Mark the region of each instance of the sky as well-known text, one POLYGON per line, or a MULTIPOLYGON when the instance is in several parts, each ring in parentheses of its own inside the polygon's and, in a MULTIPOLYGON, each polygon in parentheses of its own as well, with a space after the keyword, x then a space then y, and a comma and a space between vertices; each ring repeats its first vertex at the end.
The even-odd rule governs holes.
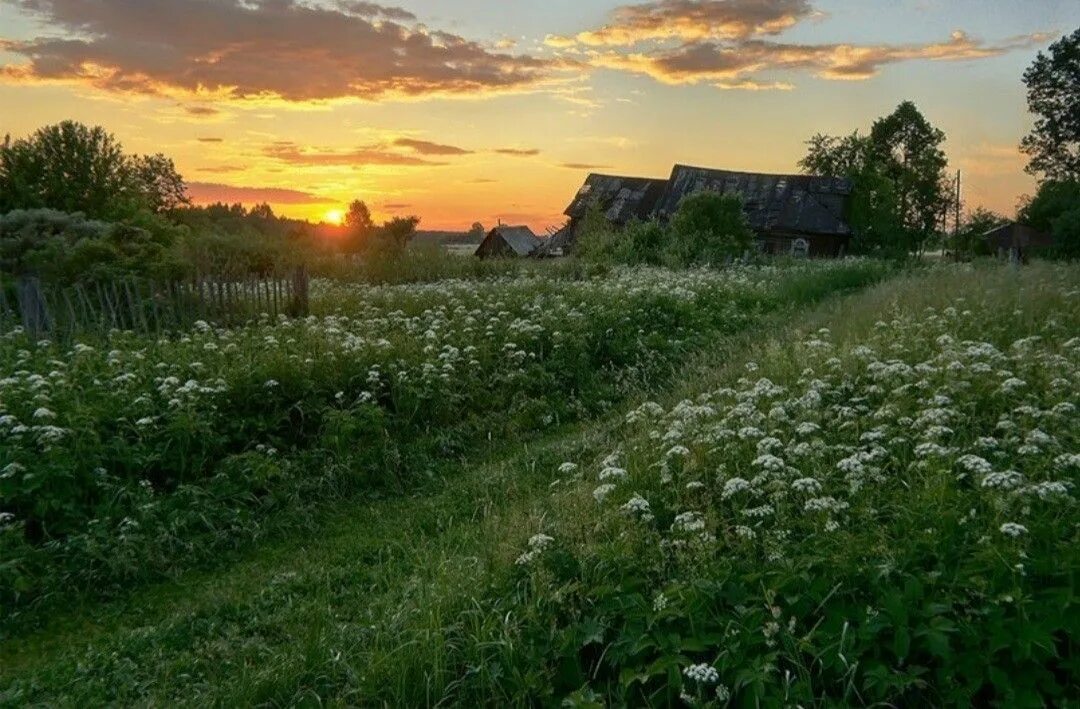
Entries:
POLYGON ((105 126, 129 151, 172 156, 195 202, 269 202, 277 213, 320 221, 357 198, 366 201, 377 219, 417 214, 424 229, 466 229, 473 223, 526 223, 540 233, 563 223, 562 213, 589 172, 666 177, 675 163, 760 172, 794 173, 811 134, 861 132, 904 100, 913 100, 930 121, 945 132, 949 169, 963 174, 965 204, 1013 214, 1019 197, 1034 190, 1017 143, 1031 127, 1021 76, 1038 52, 1080 25, 1078 0, 659 0, 624 3, 606 0, 393 0, 387 4, 354 0, 0 0, 0 133, 18 137, 65 118, 105 126))

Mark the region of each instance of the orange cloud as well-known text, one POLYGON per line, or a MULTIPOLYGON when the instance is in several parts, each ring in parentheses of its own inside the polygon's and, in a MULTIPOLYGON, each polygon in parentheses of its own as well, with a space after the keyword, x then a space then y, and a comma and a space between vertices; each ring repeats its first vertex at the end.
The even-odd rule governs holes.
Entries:
POLYGON ((249 204, 262 203, 286 204, 293 205, 330 203, 335 201, 308 192, 291 189, 239 186, 216 183, 188 182, 187 187, 188 195, 195 204, 204 204, 220 202, 249 204))
POLYGON ((792 86, 785 82, 762 83, 746 76, 756 72, 787 70, 808 71, 826 79, 856 80, 874 77, 885 65, 914 60, 949 61, 977 59, 997 56, 1016 49, 1031 47, 1046 41, 1047 35, 1037 34, 1014 37, 995 44, 989 44, 973 38, 961 31, 954 31, 948 41, 918 45, 789 44, 762 40, 749 40, 732 44, 711 42, 688 43, 676 49, 652 52, 624 54, 612 51, 595 54, 593 65, 644 74, 667 84, 689 84, 711 81, 721 88, 754 89, 788 89, 792 86))
POLYGON ((545 41, 551 47, 564 48, 580 44, 591 46, 630 46, 644 41, 676 39, 686 41, 717 39, 731 40, 744 39, 757 35, 771 35, 779 33, 815 13, 807 0, 659 0, 657 1, 619 7, 614 11, 611 23, 595 30, 582 32, 573 37, 549 35, 545 41))
MULTIPOLYGON (((367 2, 339 1, 336 6, 317 5, 296 0, 192 0, 184 4, 172 0, 27 0, 18 6, 50 31, 31 40, 3 40, 3 51, 24 57, 24 63, 0 66, 0 78, 18 82, 64 81, 87 84, 102 90, 195 98, 242 99, 277 99, 293 102, 354 98, 377 100, 389 97, 478 94, 522 90, 545 82, 566 62, 498 52, 450 33, 399 23, 414 19, 410 12, 367 2)), ((193 108, 189 110, 194 116, 213 109, 193 108)))
POLYGON ((528 157, 539 155, 541 151, 537 149, 499 148, 494 150, 495 153, 509 156, 528 157))
POLYGON ((311 166, 341 166, 362 167, 366 165, 429 166, 445 165, 447 163, 428 160, 411 154, 404 154, 391 151, 380 145, 363 146, 349 151, 337 151, 300 146, 292 141, 277 141, 263 149, 264 154, 272 158, 292 165, 311 166))
POLYGON ((566 169, 583 170, 611 169, 612 166, 606 165, 583 163, 575 162, 565 162, 558 166, 566 169))
POLYGON ((395 146, 405 147, 410 149, 417 153, 424 155, 463 155, 472 154, 473 151, 449 145, 445 145, 423 140, 404 138, 400 138, 393 141, 395 146))

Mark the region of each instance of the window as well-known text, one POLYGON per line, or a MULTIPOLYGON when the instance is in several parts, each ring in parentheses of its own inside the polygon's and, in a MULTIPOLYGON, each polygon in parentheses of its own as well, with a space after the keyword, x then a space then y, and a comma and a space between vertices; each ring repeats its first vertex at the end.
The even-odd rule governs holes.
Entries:
POLYGON ((809 254, 809 244, 807 240, 802 238, 797 238, 792 242, 791 251, 792 256, 796 258, 807 258, 809 254))

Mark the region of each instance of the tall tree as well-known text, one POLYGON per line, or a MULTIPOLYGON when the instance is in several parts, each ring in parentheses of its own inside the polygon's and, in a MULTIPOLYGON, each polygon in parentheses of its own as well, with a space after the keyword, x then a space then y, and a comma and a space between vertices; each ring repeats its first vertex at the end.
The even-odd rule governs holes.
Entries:
POLYGON ((832 136, 817 134, 807 141, 807 153, 798 163, 805 173, 849 178, 852 183, 852 197, 847 217, 855 236, 850 247, 853 253, 880 256, 899 256, 906 253, 908 246, 892 182, 884 176, 884 168, 873 150, 869 136, 862 136, 857 131, 845 136, 832 136))
POLYGON ((947 159, 941 147, 945 139, 944 133, 929 123, 912 102, 905 101, 890 115, 875 121, 870 132, 870 148, 874 160, 881 166, 883 175, 891 181, 899 215, 911 242, 908 248, 918 253, 937 231, 943 214, 949 203, 945 173, 947 159))
POLYGON ((1029 156, 1028 172, 1044 179, 1061 181, 1080 180, 1080 28, 1073 33, 1061 39, 1049 47, 1049 54, 1039 53, 1033 63, 1024 73, 1023 80, 1027 88, 1027 99, 1030 112, 1036 116, 1032 132, 1021 141, 1021 150, 1029 156))
POLYGON ((134 156, 130 160, 130 167, 135 184, 141 195, 144 205, 152 211, 159 212, 171 210, 190 204, 184 180, 175 167, 173 160, 161 153, 151 155, 134 156))
POLYGON ((13 141, 6 139, 0 150, 0 213, 15 209, 48 208, 69 213, 80 212, 92 218, 111 220, 127 218, 141 210, 160 211, 187 203, 184 185, 171 160, 162 155, 146 156, 127 156, 114 136, 98 126, 91 127, 72 121, 65 121, 38 130, 27 138, 13 141))
POLYGON ((344 219, 344 223, 347 232, 343 246, 345 252, 358 253, 368 246, 375 227, 369 208, 362 200, 356 199, 350 203, 344 219))

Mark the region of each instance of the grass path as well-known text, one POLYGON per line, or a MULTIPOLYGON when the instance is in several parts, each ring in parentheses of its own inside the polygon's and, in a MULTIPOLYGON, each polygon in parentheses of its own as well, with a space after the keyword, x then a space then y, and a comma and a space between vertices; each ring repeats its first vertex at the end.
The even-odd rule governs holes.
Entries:
MULTIPOLYGON (((534 529, 560 462, 605 449, 621 414, 647 397, 670 398, 702 389, 785 329, 834 318, 854 304, 882 297, 872 292, 833 298, 813 308, 775 316, 751 333, 730 337, 683 365, 666 395, 645 389, 605 419, 581 424, 532 442, 506 445, 498 458, 465 469, 434 490, 408 497, 341 505, 328 513, 311 536, 262 546, 244 559, 219 570, 188 574, 175 581, 136 590, 129 597, 60 614, 43 630, 5 641, 0 648, 0 704, 36 702, 82 705, 110 702, 163 704, 307 703, 328 698, 347 704, 378 704, 408 695, 434 704, 453 690, 446 680, 458 670, 445 666, 453 646, 500 637, 499 627, 469 627, 468 622, 490 623, 492 597, 484 592, 505 573, 520 550, 522 529, 534 529)), ((474 667, 471 672, 500 672, 498 667, 474 667)))

